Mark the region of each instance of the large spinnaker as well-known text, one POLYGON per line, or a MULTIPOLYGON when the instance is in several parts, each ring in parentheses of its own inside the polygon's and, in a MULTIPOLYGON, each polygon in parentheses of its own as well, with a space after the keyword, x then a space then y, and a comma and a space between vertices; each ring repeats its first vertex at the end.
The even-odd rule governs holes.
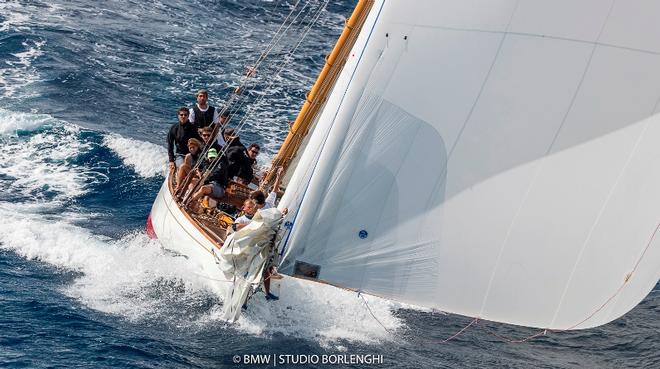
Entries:
POLYGON ((301 273, 296 264, 305 266, 308 277, 401 301, 500 322, 551 329, 579 329, 602 325, 626 313, 644 298, 660 278, 660 237, 655 234, 660 218, 660 117, 657 113, 660 94, 660 4, 654 2, 572 1, 380 1, 375 2, 297 167, 281 206, 290 208, 288 229, 281 244, 284 254, 281 270, 289 274, 301 273))
POLYGON ((660 279, 660 237, 655 234, 660 218, 660 174, 657 169, 660 156, 660 4, 653 2, 573 1, 381 1, 376 1, 321 115, 280 206, 291 209, 281 248, 284 253, 281 271, 298 274, 397 300, 494 321, 544 328, 579 329, 602 325, 626 313, 642 300, 660 279))

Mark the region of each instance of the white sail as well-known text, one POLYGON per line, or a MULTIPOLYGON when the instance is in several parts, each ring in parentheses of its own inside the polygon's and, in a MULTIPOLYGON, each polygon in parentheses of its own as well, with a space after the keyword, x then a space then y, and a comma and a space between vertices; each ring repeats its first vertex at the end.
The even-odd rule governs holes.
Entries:
POLYGON ((280 206, 291 209, 282 245, 284 257, 280 270, 402 301, 484 319, 541 328, 578 329, 605 324, 630 310, 646 296, 660 278, 660 237, 654 234, 660 220, 660 114, 660 2, 648 1, 562 0, 558 1, 468 0, 385 1, 376 1, 334 89, 330 95, 280 206))

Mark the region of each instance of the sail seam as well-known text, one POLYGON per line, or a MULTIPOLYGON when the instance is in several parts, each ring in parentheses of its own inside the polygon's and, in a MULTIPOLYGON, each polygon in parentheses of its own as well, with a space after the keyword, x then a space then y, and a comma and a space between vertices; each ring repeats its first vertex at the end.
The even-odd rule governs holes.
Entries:
MULTIPOLYGON (((660 55, 660 51, 656 51, 607 43, 598 41, 600 33, 596 41, 591 41, 567 37, 539 34, 524 32, 499 31, 465 28, 455 27, 439 26, 415 25, 416 28, 441 29, 452 31, 494 34, 521 36, 525 36, 533 38, 543 38, 564 41, 569 41, 586 44, 600 46, 610 47, 618 49, 626 50, 655 55, 660 55)), ((407 23, 400 23, 397 23, 407 25, 407 23)))
MULTIPOLYGON (((490 78, 492 72, 498 60, 505 41, 507 36, 507 32, 503 32, 499 44, 487 73, 483 80, 478 93, 464 121, 462 126, 457 135, 451 147, 448 151, 444 167, 436 182, 433 187, 434 191, 431 191, 431 195, 426 203, 431 204, 434 196, 439 193, 438 188, 442 183, 443 179, 448 171, 448 166, 454 152, 472 116, 490 78)), ((515 7, 510 16, 506 29, 507 31, 519 6, 519 1, 517 1, 515 7)), ((488 289, 490 289, 491 279, 488 289)))

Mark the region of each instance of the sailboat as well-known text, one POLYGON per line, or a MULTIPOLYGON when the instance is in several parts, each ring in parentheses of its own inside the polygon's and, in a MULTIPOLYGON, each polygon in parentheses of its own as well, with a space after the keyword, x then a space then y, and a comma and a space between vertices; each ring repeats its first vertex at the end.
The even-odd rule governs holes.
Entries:
MULTIPOLYGON (((286 191, 278 206, 289 210, 275 236, 279 273, 424 307, 495 322, 557 330, 583 329, 606 324, 634 308, 660 280, 660 173, 657 169, 660 145, 660 4, 653 2, 594 1, 454 0, 360 0, 272 165, 286 167, 286 191)), ((155 201, 150 217, 154 232, 164 245, 198 261, 201 270, 222 280, 218 267, 222 243, 215 231, 178 204, 173 197, 171 178, 167 178, 155 201)))

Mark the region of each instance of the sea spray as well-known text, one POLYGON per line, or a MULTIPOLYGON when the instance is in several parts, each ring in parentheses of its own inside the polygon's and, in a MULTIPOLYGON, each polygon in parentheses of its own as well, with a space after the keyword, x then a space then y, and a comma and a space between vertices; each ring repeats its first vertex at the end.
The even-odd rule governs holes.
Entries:
POLYGON ((133 168, 140 176, 148 178, 160 175, 164 176, 166 172, 167 152, 165 148, 151 143, 124 137, 117 134, 109 134, 104 137, 103 143, 120 157, 126 166, 133 168))

